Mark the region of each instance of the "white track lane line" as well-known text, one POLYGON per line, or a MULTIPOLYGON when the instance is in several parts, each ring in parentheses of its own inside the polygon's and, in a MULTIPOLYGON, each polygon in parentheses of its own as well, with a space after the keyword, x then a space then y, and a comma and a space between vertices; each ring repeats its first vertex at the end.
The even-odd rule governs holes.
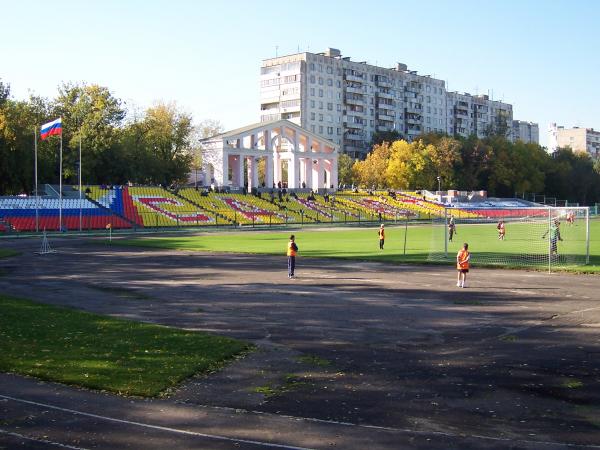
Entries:
POLYGON ((36 438, 28 436, 2 429, 0 429, 0 434, 4 434, 10 436, 18 438, 46 444, 57 446, 63 448, 74 450, 88 450, 84 448, 72 446, 56 442, 41 438, 36 438))
MULTIPOLYGON (((319 423, 343 426, 398 433, 407 433, 425 437, 432 436, 465 439, 469 438, 515 444, 550 445, 559 446, 577 446, 583 449, 600 450, 600 445, 576 444, 563 442, 545 441, 536 441, 524 439, 516 439, 489 436, 474 434, 470 435, 456 434, 450 432, 414 430, 372 425, 367 425, 285 415, 277 415, 277 417, 289 418, 297 421, 302 420, 319 423)), ((158 426, 93 414, 13 397, 0 394, 0 398, 6 399, 56 410, 103 420, 139 426, 147 428, 219 440, 244 443, 293 450, 315 450, 308 448, 241 439, 230 438, 225 436, 211 435, 190 431, 158 426)), ((204 405, 195 405, 203 408, 256 414, 265 416, 264 412, 225 407, 215 407, 204 405)))
MULTIPOLYGON (((226 436, 214 435, 162 426, 148 424, 140 422, 132 421, 94 414, 56 406, 8 396, 0 394, 0 398, 51 409, 101 420, 136 426, 156 430, 185 435, 199 437, 216 440, 241 443, 276 448, 292 450, 312 450, 308 448, 251 440, 235 438, 231 438, 226 436)), ((68 448, 76 448, 74 447, 65 447, 68 448)))

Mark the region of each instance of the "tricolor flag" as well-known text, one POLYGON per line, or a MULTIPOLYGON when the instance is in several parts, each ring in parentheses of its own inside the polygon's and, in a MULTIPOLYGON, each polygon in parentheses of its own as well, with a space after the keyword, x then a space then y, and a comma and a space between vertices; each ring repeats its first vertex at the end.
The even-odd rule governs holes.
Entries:
POLYGON ((41 140, 45 140, 48 137, 54 135, 62 135, 62 124, 61 117, 51 122, 42 125, 41 130, 41 140))

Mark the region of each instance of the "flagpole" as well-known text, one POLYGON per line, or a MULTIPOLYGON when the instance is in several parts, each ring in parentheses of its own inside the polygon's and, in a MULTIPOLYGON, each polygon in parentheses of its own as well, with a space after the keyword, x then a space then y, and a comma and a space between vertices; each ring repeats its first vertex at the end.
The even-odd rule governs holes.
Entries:
POLYGON ((38 174, 37 151, 37 127, 34 127, 34 165, 35 187, 35 193, 36 199, 35 203, 36 213, 36 232, 39 232, 39 205, 38 182, 38 174))
POLYGON ((82 232, 82 143, 81 128, 80 126, 79 135, 79 201, 80 199, 79 206, 80 211, 79 218, 79 231, 82 232))
POLYGON ((62 231, 62 148, 63 144, 62 131, 61 129, 60 140, 60 145, 59 168, 59 231, 62 231))

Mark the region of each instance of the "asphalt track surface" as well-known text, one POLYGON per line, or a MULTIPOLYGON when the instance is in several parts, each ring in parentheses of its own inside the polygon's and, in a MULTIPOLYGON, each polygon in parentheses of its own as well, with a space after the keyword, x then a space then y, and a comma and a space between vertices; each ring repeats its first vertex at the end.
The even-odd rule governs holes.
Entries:
POLYGON ((455 288, 455 271, 450 267, 427 267, 299 258, 296 280, 287 280, 285 257, 199 253, 111 247, 78 240, 54 240, 58 254, 34 256, 40 241, 14 240, 0 243, 23 251, 20 256, 0 260, 0 292, 114 316, 227 335, 256 343, 258 350, 215 374, 193 378, 162 399, 127 398, 9 374, 0 374, 0 449, 98 448, 203 449, 331 448, 358 449, 537 449, 600 448, 600 278, 595 276, 473 269, 466 289, 455 288), (568 381, 576 381, 577 388, 568 388, 568 381))

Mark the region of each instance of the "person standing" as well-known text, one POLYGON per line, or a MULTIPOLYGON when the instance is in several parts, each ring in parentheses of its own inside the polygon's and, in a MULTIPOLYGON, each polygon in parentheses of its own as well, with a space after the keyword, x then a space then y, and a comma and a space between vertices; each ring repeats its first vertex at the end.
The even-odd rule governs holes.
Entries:
POLYGON ((456 228, 453 217, 450 217, 448 224, 448 237, 449 242, 452 242, 454 234, 456 233, 456 228))
POLYGON ((457 280, 457 287, 465 288, 467 273, 469 272, 470 262, 470 254, 468 250, 468 243, 464 243, 462 249, 458 252, 456 260, 457 262, 457 269, 458 273, 457 280))
POLYGON ((498 239, 500 240, 504 240, 506 231, 505 226, 505 224, 503 220, 499 220, 498 225, 497 223, 498 235, 498 239))
POLYGON ((542 239, 545 239, 549 232, 550 235, 550 253, 554 256, 558 254, 557 247, 557 241, 561 241, 563 240, 560 234, 560 223, 558 219, 554 219, 550 226, 549 230, 542 236, 542 239))
POLYGON ((288 278, 295 278, 295 261, 298 250, 298 246, 295 242, 295 236, 291 234, 288 244, 287 248, 288 266, 288 278))
POLYGON ((378 229, 379 242, 379 246, 380 250, 383 250, 384 248, 385 236, 384 224, 381 224, 379 230, 378 229))

